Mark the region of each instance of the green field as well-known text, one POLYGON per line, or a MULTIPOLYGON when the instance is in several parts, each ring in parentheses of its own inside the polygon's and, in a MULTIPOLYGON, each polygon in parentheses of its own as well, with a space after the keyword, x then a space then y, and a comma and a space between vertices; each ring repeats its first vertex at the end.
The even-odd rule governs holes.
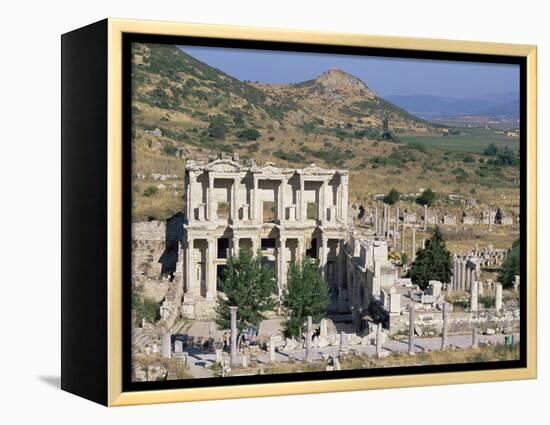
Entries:
POLYGON ((467 128, 469 129, 460 129, 461 134, 444 136, 440 134, 417 134, 419 135, 405 134, 399 136, 405 143, 410 142, 419 142, 423 144, 428 148, 438 148, 449 151, 462 152, 483 153, 484 149, 491 143, 494 143, 497 147, 502 148, 507 147, 514 150, 519 150, 519 138, 496 133, 492 130, 476 129, 467 128))

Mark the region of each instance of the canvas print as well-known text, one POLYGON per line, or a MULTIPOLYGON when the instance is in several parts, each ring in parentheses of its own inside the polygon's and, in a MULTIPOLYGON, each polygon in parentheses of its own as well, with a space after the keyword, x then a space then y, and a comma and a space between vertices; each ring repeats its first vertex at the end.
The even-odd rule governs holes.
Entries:
POLYGON ((131 239, 131 382, 220 379, 241 376, 288 374, 295 376, 321 371, 336 377, 339 371, 390 369, 399 367, 507 362, 519 359, 521 336, 520 287, 520 65, 497 63, 133 42, 131 46, 131 239))

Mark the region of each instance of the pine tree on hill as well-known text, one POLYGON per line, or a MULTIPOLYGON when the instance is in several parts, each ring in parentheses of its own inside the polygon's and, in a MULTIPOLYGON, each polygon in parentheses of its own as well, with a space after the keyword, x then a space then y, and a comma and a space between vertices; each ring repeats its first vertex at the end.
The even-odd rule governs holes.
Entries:
POLYGON ((452 274, 452 261, 450 253, 447 249, 443 235, 437 226, 431 238, 426 241, 425 247, 418 250, 410 271, 409 275, 413 283, 418 285, 422 290, 427 287, 430 280, 437 280, 446 283, 450 282, 452 274))

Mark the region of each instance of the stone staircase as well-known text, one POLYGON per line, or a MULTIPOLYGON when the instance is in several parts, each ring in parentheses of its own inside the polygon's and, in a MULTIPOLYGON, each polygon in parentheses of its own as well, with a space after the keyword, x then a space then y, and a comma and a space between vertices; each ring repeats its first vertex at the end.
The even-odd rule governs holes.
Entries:
POLYGON ((214 309, 216 304, 215 301, 205 300, 197 300, 195 303, 195 320, 211 320, 215 318, 215 311, 214 309))

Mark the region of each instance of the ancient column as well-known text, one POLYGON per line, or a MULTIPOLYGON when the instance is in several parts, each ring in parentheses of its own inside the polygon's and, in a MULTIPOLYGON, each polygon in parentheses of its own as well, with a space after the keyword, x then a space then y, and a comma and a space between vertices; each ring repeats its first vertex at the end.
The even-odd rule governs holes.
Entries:
POLYGON ((237 222, 239 220, 238 213, 237 197, 238 193, 238 177, 234 177, 234 181, 232 187, 231 211, 231 218, 233 223, 237 222))
POLYGON ((236 257, 238 256, 239 252, 239 239, 237 236, 233 236, 232 241, 232 246, 233 250, 232 255, 236 257))
POLYGON ((194 254, 194 239, 188 236, 186 254, 186 274, 187 280, 186 278, 187 283, 186 288, 186 296, 191 297, 193 296, 195 284, 195 277, 194 254))
POLYGON ((279 271, 278 282, 278 286, 279 296, 282 296, 282 291, 286 284, 286 274, 287 274, 286 270, 287 266, 286 257, 286 238, 280 236, 279 240, 278 259, 278 267, 279 271))
MULTIPOLYGON (((189 183, 187 189, 186 196, 187 194, 187 217, 188 221, 191 221, 195 219, 194 214, 194 209, 192 193, 193 189, 193 184, 195 183, 196 179, 195 173, 191 171, 189 171, 189 183)), ((200 221, 201 217, 199 217, 200 221)))
POLYGON ((349 177, 346 173, 345 175, 341 175, 340 180, 341 178, 342 191, 341 198, 342 198, 341 202, 342 206, 342 221, 347 224, 348 218, 348 193, 349 177))
POLYGON ((230 306, 230 322, 231 326, 230 331, 230 365, 234 367, 237 363, 237 306, 230 306))
POLYGON ((457 290, 458 288, 458 261, 456 257, 457 256, 453 256, 453 266, 452 285, 452 290, 457 290))
POLYGON ((210 221, 214 220, 213 205, 213 200, 214 182, 214 178, 209 172, 209 177, 208 182, 209 184, 207 196, 207 205, 208 217, 208 221, 210 221))
POLYGON ((322 248, 321 257, 321 262, 320 267, 321 265, 322 276, 326 279, 327 277, 326 272, 326 268, 328 249, 328 240, 323 234, 321 237, 321 244, 322 248))
POLYGON ((401 253, 403 254, 405 251, 404 243, 405 239, 405 224, 403 221, 402 225, 401 242, 401 253))
POLYGON ((376 341, 376 355, 378 358, 381 354, 382 346, 382 324, 380 323, 377 324, 376 341))
POLYGON ((474 312, 478 310, 478 281, 476 280, 472 280, 470 288, 470 312, 474 312))
POLYGON ((346 333, 343 331, 341 331, 340 334, 340 338, 339 351, 341 352, 346 350, 347 348, 347 340, 346 333))
POLYGON ((284 221, 286 220, 285 213, 284 193, 285 185, 285 178, 283 177, 279 186, 278 207, 278 216, 279 222, 284 221))
POLYGON ((206 298, 210 300, 214 300, 216 293, 216 277, 214 260, 215 256, 215 242, 213 238, 208 238, 208 245, 206 255, 207 255, 205 283, 206 287, 206 298))
POLYGON ((495 286, 495 308, 498 312, 501 311, 502 307, 502 284, 497 282, 495 286))
POLYGON ((339 291, 340 292, 344 284, 344 276, 346 264, 345 263, 345 241, 346 240, 342 239, 338 241, 338 280, 337 284, 339 291))
POLYGON ((396 206, 396 212, 394 225, 393 236, 393 246, 396 247, 397 245, 397 240, 398 226, 399 208, 400 207, 396 206))
POLYGON ((412 304, 411 304, 409 308, 409 333, 408 350, 409 354, 414 354, 414 320, 415 322, 414 308, 412 304))
POLYGON ((326 178, 322 181, 322 188, 321 186, 322 195, 321 199, 322 199, 321 203, 322 209, 321 217, 320 218, 323 222, 327 220, 327 207, 328 209, 327 188, 328 186, 326 178))
POLYGON ((424 204, 424 226, 423 230, 426 231, 427 229, 427 210, 428 212, 427 204, 424 204))
POLYGON ((303 237, 300 237, 297 239, 298 243, 298 249, 297 258, 300 262, 301 261, 305 254, 304 249, 305 242, 303 237))
POLYGON ((275 338, 274 336, 270 336, 269 341, 269 348, 268 346, 269 352, 269 362, 271 363, 275 362, 275 338))
POLYGON ((260 241, 258 237, 253 237, 252 240, 252 247, 254 255, 257 255, 258 251, 260 248, 260 241))
POLYGON ((465 260, 461 260, 460 263, 460 289, 462 290, 466 290, 466 262, 465 260))
POLYGON ((163 332, 161 336, 161 356, 164 358, 171 358, 171 333, 169 332, 163 332))
POLYGON ((299 209, 298 207, 299 215, 299 220, 303 221, 307 219, 307 211, 305 211, 305 204, 304 200, 305 186, 304 176, 300 174, 300 182, 299 203, 299 209))
POLYGON ((307 315, 306 341, 306 353, 305 358, 306 362, 312 362, 312 317, 307 315))
POLYGON ((384 219, 382 227, 382 236, 386 237, 387 236, 388 228, 388 204, 384 204, 384 219))
POLYGON ((412 235, 411 254, 411 261, 414 261, 416 254, 416 230, 413 226, 412 228, 412 235))
POLYGON ((443 319, 442 334, 442 343, 441 348, 443 349, 447 347, 448 343, 448 304, 447 302, 443 302, 442 319, 443 319))
POLYGON ((476 327, 475 326, 472 330, 472 348, 477 348, 478 346, 478 331, 476 327))
POLYGON ((377 235, 379 232, 379 220, 378 211, 378 207, 375 206, 374 209, 374 231, 377 235))
POLYGON ((254 222, 256 222, 257 217, 257 213, 258 207, 257 209, 258 189, 258 179, 255 173, 253 176, 253 186, 251 194, 250 219, 254 222))

